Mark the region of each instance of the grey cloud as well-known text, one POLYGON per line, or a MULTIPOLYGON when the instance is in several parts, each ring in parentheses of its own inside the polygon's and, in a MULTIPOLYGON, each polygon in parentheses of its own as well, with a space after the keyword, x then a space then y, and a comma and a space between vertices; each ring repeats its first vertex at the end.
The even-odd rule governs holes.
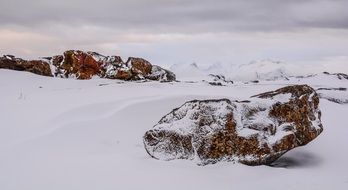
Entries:
POLYGON ((10 24, 31 27, 42 27, 52 24, 60 24, 72 26, 91 25, 135 31, 148 32, 226 32, 242 30, 260 31, 279 30, 289 30, 307 28, 347 28, 348 13, 345 9, 348 5, 348 1, 342 0, 292 0, 288 1, 268 0, 257 0, 253 1, 235 0, 170 0, 166 1, 158 0, 102 0, 96 1, 72 0, 68 1, 34 0, 0 0, 0 23, 2 26, 10 24))
POLYGON ((34 58, 56 54, 68 49, 94 50, 106 54, 143 57, 156 64, 169 64, 195 61, 201 64, 210 64, 215 62, 230 63, 245 63, 254 59, 272 58, 288 61, 315 60, 323 59, 327 57, 348 56, 347 51, 348 45, 348 0, 342 0, 174 0, 100 0, 96 1, 76 0, 0 0, 0 55, 9 53, 26 58, 34 58))

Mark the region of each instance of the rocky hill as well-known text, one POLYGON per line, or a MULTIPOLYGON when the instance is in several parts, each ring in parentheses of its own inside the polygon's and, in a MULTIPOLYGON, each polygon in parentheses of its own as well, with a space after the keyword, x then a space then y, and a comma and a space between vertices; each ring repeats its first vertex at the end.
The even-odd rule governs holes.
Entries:
POLYGON ((176 77, 174 73, 151 63, 143 58, 129 57, 125 63, 120 56, 105 56, 95 52, 85 52, 78 50, 68 50, 61 55, 57 55, 50 57, 45 57, 41 60, 26 60, 10 55, 5 55, 0 58, 0 68, 13 70, 26 71, 41 75, 65 78, 90 79, 95 76, 99 76, 101 78, 127 80, 153 80, 166 82, 171 81, 175 81, 176 77))

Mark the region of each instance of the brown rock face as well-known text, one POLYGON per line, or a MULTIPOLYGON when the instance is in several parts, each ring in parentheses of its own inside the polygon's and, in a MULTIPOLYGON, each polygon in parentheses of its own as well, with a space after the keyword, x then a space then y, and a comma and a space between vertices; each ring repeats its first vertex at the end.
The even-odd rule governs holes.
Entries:
POLYGON ((253 165, 270 164, 288 151, 296 147, 305 145, 314 139, 322 132, 323 128, 320 119, 321 113, 318 108, 319 100, 318 96, 312 88, 306 85, 297 85, 295 86, 290 86, 273 91, 254 96, 248 101, 233 101, 226 99, 215 100, 191 101, 186 103, 162 118, 159 122, 153 129, 146 132, 143 139, 146 151, 154 158, 163 160, 184 159, 194 160, 200 165, 215 163, 219 161, 231 161, 240 162, 249 165, 253 165))
POLYGON ((73 75, 74 76, 78 79, 89 79, 93 77, 91 76, 97 75, 101 72, 100 71, 102 63, 95 60, 92 56, 93 55, 80 51, 75 51, 71 50, 64 52, 64 56, 56 56, 52 57, 52 63, 56 68, 55 76, 61 76, 68 77, 73 75))
POLYGON ((127 66, 128 64, 131 68, 132 73, 137 74, 139 74, 145 76, 151 73, 152 69, 152 65, 147 61, 141 58, 138 58, 130 57, 127 62, 127 66))
POLYGON ((29 61, 18 58, 13 57, 15 56, 10 56, 8 55, 6 56, 0 57, 0 68, 4 69, 8 69, 21 71, 25 71, 33 73, 40 75, 48 76, 52 76, 51 70, 49 65, 47 62, 40 60, 31 60, 29 61))

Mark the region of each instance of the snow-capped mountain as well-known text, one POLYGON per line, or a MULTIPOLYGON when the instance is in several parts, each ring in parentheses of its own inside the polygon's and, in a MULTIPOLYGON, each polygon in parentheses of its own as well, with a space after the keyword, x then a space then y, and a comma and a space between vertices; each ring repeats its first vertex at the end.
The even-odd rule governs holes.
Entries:
POLYGON ((260 61, 253 61, 247 64, 244 64, 239 66, 232 71, 233 78, 243 80, 269 80, 282 79, 286 79, 294 74, 289 67, 292 67, 287 64, 279 61, 266 60, 262 60, 260 61))
POLYGON ((247 64, 239 65, 226 65, 219 63, 212 64, 203 68, 199 67, 196 63, 188 64, 176 64, 170 67, 170 70, 174 72, 177 76, 179 80, 184 80, 190 78, 190 79, 199 77, 201 78, 211 74, 218 75, 223 75, 234 80, 241 81, 262 80, 285 79, 289 76, 292 76, 293 73, 289 71, 289 67, 284 63, 277 61, 265 60, 260 61, 253 61, 247 64))
POLYGON ((201 79, 210 74, 217 75, 222 75, 232 80, 237 81, 245 81, 268 80, 275 80, 279 79, 284 80, 288 80, 289 77, 298 76, 306 76, 319 73, 326 71, 325 68, 318 65, 303 66, 299 64, 294 64, 271 60, 266 58, 265 60, 251 61, 250 63, 238 65, 229 65, 225 64, 217 63, 203 67, 198 66, 196 63, 190 64, 175 64, 169 69, 177 75, 179 80, 185 80, 200 77, 201 79))
POLYGON ((175 73, 178 73, 180 79, 181 78, 191 78, 202 77, 206 75, 207 75, 196 63, 193 63, 189 64, 175 64, 173 65, 168 69, 175 73))

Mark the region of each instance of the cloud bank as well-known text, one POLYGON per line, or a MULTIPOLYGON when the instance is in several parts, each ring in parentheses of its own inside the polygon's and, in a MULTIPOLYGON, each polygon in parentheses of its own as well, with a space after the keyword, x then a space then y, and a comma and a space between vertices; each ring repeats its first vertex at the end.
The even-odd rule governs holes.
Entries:
POLYGON ((346 49, 348 49, 348 10, 348 0, 291 0, 287 1, 265 0, 246 1, 242 0, 170 0, 166 1, 156 0, 102 0, 96 1, 68 0, 0 0, 0 54, 10 53, 27 58, 33 58, 60 53, 67 49, 93 50, 106 54, 116 54, 124 56, 142 56, 156 64, 163 65, 170 65, 176 63, 197 62, 204 65, 220 62, 224 64, 242 64, 255 59, 265 59, 269 58, 289 62, 304 64, 317 61, 329 61, 335 58, 348 56, 346 49))

